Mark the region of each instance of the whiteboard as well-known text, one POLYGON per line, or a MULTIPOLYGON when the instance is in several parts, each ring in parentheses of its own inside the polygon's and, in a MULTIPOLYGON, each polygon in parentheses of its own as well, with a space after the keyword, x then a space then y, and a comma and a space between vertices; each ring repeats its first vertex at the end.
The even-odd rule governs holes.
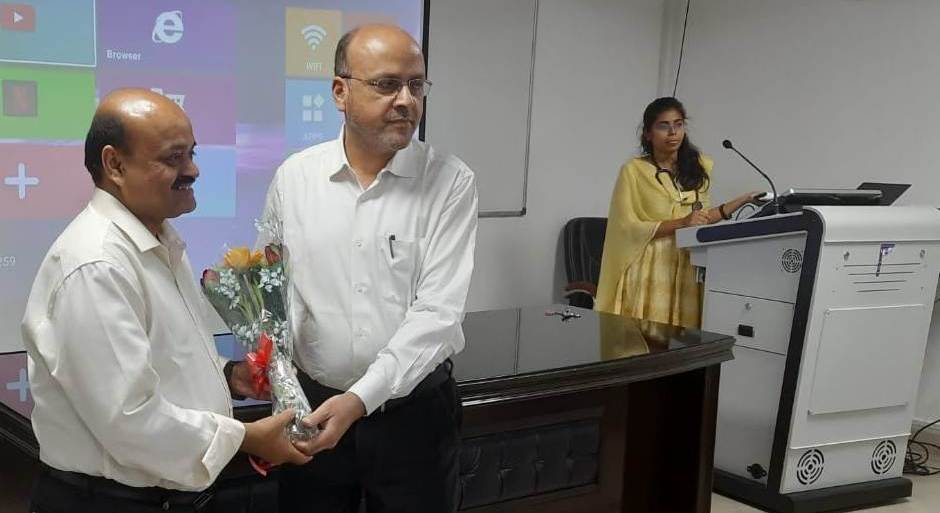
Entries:
POLYGON ((521 216, 525 214, 533 78, 537 24, 538 0, 431 0, 427 7, 428 25, 428 76, 434 85, 427 99, 425 139, 438 150, 455 154, 470 166, 477 176, 480 199, 480 216, 485 217, 521 216))

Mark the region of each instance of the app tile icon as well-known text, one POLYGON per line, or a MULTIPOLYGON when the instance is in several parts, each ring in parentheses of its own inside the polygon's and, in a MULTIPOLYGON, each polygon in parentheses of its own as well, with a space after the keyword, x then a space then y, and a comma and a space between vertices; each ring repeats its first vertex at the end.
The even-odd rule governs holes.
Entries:
POLYGON ((197 207, 193 212, 184 215, 188 218, 230 218, 236 216, 236 151, 235 147, 199 146, 196 151, 195 163, 199 167, 200 175, 193 186, 197 207))
POLYGON ((163 95, 177 104, 180 108, 185 110, 184 104, 186 95, 177 93, 165 93, 162 88, 153 87, 149 89, 158 94, 163 95))
POLYGON ((315 52, 317 48, 323 41, 327 34, 326 29, 316 24, 311 24, 301 29, 301 33, 311 50, 315 52))
POLYGON ((321 94, 311 95, 313 94, 306 94, 302 96, 302 104, 303 108, 302 113, 302 121, 306 123, 318 123, 323 121, 323 107, 326 101, 321 94))
POLYGON ((199 145, 234 145, 236 133, 236 97, 234 76, 217 74, 200 75, 180 73, 142 72, 120 69, 108 68, 97 71, 97 87, 100 98, 113 90, 126 87, 138 87, 152 90, 169 98, 186 111, 191 121, 196 140, 199 145))
POLYGON ((130 9, 126 0, 97 0, 98 24, 98 62, 101 69, 116 68, 150 70, 191 70, 203 72, 234 72, 236 67, 236 40, 239 36, 236 15, 236 7, 232 2, 220 0, 174 0, 170 11, 163 0, 136 0, 130 9))
POLYGON ((290 76, 327 78, 333 76, 333 60, 336 46, 342 34, 342 15, 341 11, 287 7, 286 12, 285 32, 286 74, 290 76))
POLYGON ((95 75, 93 69, 70 67, 29 67, 0 64, 0 105, 0 139, 55 140, 68 140, 83 141, 96 105, 95 94, 95 75))
POLYGON ((288 150, 294 150, 311 146, 335 138, 338 134, 343 120, 332 99, 332 82, 328 80, 287 80, 285 88, 285 142, 288 150))
POLYGON ((36 15, 34 7, 28 4, 16 3, 0 3, 0 28, 10 31, 34 32, 36 28, 36 15))
MULTIPOLYGON (((0 216, 0 291, 4 291, 0 298, 0 326, 8 327, 0 334, 0 401, 10 406, 23 405, 19 400, 21 392, 15 385, 6 386, 19 380, 19 367, 7 369, 12 372, 5 372, 3 362, 10 361, 5 353, 20 351, 24 349, 20 330, 13 328, 21 324, 26 300, 33 284, 39 266, 52 243, 72 219, 4 219, 0 216)), ((8 175, 8 166, 0 166, 0 175, 8 175)), ((0 193, 6 188, 0 177, 0 193)), ((6 147, 0 147, 0 154, 5 151, 6 147)), ((8 201, 5 195, 0 201, 8 201)))
POLYGON ((18 2, 0 2, 0 61, 91 67, 96 66, 96 21, 94 0, 40 0, 24 1, 18 2))
POLYGON ((152 35, 152 40, 154 43, 177 44, 182 38, 184 33, 183 14, 181 10, 162 12, 155 19, 152 35))
POLYGON ((0 88, 2 88, 3 102, 3 114, 6 116, 16 116, 33 117, 37 116, 37 82, 32 80, 2 80, 0 83, 0 88))
POLYGON ((16 174, 13 176, 4 177, 4 185, 16 187, 17 193, 18 200, 26 200, 26 195, 27 187, 39 185, 39 179, 34 176, 29 176, 27 173, 27 167, 25 162, 18 162, 16 166, 16 174))
POLYGON ((0 219, 69 219, 81 211, 91 197, 94 187, 91 177, 83 165, 84 159, 83 145, 60 146, 32 144, 1 144, 0 149, 0 219))
MULTIPOLYGON (((399 21, 395 16, 388 14, 372 12, 356 11, 351 11, 347 10, 343 12, 343 31, 344 33, 362 25, 376 23, 396 25, 401 25, 399 21)), ((421 41, 421 38, 414 38, 418 41, 421 41)))
POLYGON ((27 357, 26 352, 20 353, 0 354, 0 402, 28 418, 33 408, 33 401, 29 385, 27 370, 27 357))

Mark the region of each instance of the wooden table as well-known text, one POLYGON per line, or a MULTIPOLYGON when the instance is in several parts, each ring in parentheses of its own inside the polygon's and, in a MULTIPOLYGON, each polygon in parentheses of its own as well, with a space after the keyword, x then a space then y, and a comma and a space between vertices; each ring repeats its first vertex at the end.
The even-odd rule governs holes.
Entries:
MULTIPOLYGON (((467 348, 453 360, 464 409, 464 429, 461 462, 462 512, 686 512, 709 513, 720 363, 732 359, 733 338, 578 309, 569 310, 581 317, 562 318, 565 306, 470 312, 464 321, 467 348)), ((0 503, 25 505, 39 450, 27 419, 0 403, 0 456, 11 462, 0 471, 0 503)), ((276 511, 276 477, 263 480, 252 474, 239 455, 221 477, 219 499, 253 496, 251 512, 276 511)), ((246 420, 267 414, 267 405, 236 407, 236 416, 246 420)))

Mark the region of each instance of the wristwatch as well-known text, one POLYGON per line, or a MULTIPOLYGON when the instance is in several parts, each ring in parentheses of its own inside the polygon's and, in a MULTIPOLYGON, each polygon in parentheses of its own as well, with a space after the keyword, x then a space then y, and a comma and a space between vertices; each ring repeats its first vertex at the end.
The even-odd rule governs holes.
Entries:
POLYGON ((246 399, 246 397, 235 392, 231 384, 234 367, 238 362, 230 360, 224 365, 223 371, 225 379, 230 391, 230 395, 233 400, 242 400, 246 399))

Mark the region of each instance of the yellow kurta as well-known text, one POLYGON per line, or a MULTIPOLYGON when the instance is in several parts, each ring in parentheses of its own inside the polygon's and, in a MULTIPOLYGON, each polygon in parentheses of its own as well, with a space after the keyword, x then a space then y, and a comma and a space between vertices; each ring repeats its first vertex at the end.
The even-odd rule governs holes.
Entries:
MULTIPOLYGON (((674 236, 653 238, 660 222, 684 217, 691 213, 696 197, 695 191, 679 191, 665 173, 660 175, 660 182, 656 178, 656 167, 644 158, 634 158, 626 163, 621 169, 611 200, 595 308, 602 311, 674 325, 698 328, 701 323, 702 285, 696 282, 688 251, 677 249, 674 236)), ((697 195, 704 208, 711 207, 707 184, 697 195)), ((709 177, 713 166, 711 159, 703 156, 702 163, 709 177)))

